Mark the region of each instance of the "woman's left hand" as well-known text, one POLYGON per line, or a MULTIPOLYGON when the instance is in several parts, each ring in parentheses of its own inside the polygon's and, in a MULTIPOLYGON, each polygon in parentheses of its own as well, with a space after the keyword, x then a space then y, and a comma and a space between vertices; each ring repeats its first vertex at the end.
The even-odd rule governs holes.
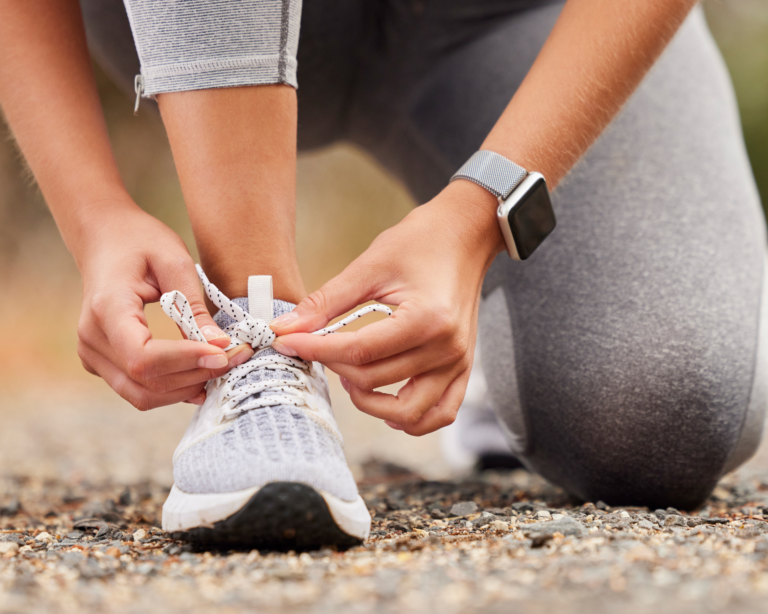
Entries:
POLYGON ((452 423, 464 397, 474 352, 481 283, 494 257, 503 249, 503 241, 495 215, 498 204, 491 194, 468 181, 456 181, 443 190, 435 199, 411 212, 400 223, 380 234, 366 251, 335 278, 301 302, 293 312, 275 320, 271 326, 279 336, 272 347, 284 354, 321 362, 340 376, 356 408, 412 435, 424 435, 452 423), (399 307, 393 316, 353 332, 320 337, 306 333, 325 327, 332 319, 371 299, 399 307), (373 390, 408 379, 408 383, 394 396, 373 390))

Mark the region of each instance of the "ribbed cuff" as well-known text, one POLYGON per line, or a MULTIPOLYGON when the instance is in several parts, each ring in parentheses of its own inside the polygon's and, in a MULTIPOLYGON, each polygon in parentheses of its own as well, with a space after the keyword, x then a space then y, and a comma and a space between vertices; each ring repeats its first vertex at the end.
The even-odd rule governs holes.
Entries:
POLYGON ((216 88, 285 83, 298 88, 296 76, 297 62, 295 58, 286 58, 276 55, 246 57, 146 67, 142 66, 141 71, 144 83, 143 97, 154 98, 156 94, 174 92, 216 88))

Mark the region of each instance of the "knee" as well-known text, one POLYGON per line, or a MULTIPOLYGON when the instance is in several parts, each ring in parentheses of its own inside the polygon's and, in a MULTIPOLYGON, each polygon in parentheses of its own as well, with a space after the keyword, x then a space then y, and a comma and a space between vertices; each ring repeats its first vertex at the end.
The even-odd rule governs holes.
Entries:
POLYGON ((668 373, 664 377, 636 378, 627 386, 603 386, 600 394, 591 386, 576 387, 557 402, 552 398, 528 412, 530 433, 530 464, 548 478, 582 499, 590 501, 602 500, 611 505, 635 505, 662 508, 694 509, 705 501, 718 481, 738 441, 747 400, 737 401, 729 391, 718 389, 711 377, 676 371, 668 373), (561 410, 568 407, 567 416, 561 410))

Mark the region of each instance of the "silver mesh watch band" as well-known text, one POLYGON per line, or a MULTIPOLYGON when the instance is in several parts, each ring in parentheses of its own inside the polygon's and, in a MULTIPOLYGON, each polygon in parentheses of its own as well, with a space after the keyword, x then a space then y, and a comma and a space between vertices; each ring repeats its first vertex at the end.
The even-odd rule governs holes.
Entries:
POLYGON ((490 151, 482 150, 475 153, 451 178, 451 182, 457 179, 464 179, 475 183, 488 190, 501 200, 506 200, 512 192, 523 180, 528 174, 525 169, 502 156, 490 151))

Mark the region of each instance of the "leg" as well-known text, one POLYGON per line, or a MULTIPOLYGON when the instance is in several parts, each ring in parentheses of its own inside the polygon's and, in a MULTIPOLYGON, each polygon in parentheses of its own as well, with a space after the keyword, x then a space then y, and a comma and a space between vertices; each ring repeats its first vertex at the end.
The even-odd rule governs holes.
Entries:
MULTIPOLYGON (((760 318, 765 242, 764 221, 741 140, 730 85, 700 12, 695 12, 618 119, 571 174, 555 195, 559 228, 535 256, 522 265, 500 257, 486 280, 480 333, 491 398, 527 465, 580 497, 627 504, 694 507, 706 497, 722 474, 747 459, 759 440, 766 403, 764 372, 766 345, 757 343, 765 329, 760 318)), ((436 64, 412 89, 387 139, 370 138, 372 128, 363 125, 359 138, 422 199, 432 197, 479 144, 483 133, 513 94, 535 54, 557 16, 557 6, 516 14, 436 64)))
POLYGON ((293 87, 282 85, 263 86, 164 94, 157 97, 173 152, 202 264, 214 283, 228 296, 247 296, 247 277, 251 274, 273 275, 275 297, 297 304, 306 294, 295 254, 295 215, 296 97, 293 87))

